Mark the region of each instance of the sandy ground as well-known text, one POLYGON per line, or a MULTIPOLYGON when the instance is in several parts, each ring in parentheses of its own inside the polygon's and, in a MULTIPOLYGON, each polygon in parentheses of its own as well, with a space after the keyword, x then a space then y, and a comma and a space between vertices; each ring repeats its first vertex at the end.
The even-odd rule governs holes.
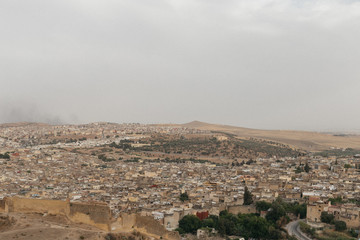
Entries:
POLYGON ((83 239, 94 240, 104 240, 105 232, 96 228, 87 225, 70 223, 66 218, 59 216, 52 216, 48 215, 46 216, 39 214, 31 214, 12 213, 8 214, 2 214, 2 216, 8 216, 9 221, 5 223, 3 218, 0 222, 0 240, 22 239, 23 240, 62 240, 66 239, 71 240, 83 239))
POLYGON ((360 135, 336 136, 329 134, 305 131, 277 130, 262 130, 245 128, 223 125, 212 124, 195 121, 181 126, 203 130, 214 131, 220 131, 234 134, 240 137, 251 137, 270 140, 283 143, 298 148, 310 151, 318 151, 330 149, 331 147, 360 149, 360 135))

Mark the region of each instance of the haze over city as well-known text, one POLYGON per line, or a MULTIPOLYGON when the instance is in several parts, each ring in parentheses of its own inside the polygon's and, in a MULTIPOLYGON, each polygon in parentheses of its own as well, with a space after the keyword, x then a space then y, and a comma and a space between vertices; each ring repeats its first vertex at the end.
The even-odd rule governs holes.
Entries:
POLYGON ((360 240, 360 80, 360 47, 360 0, 77 0, 1 0, 0 8, 0 240, 231 240, 360 240))
POLYGON ((0 9, 0 24, 2 31, 0 42, 0 123, 25 121, 55 123, 85 123, 101 121, 116 122, 164 123, 182 123, 198 120, 207 122, 263 129, 286 129, 328 131, 350 131, 359 129, 360 82, 358 78, 360 71, 358 66, 360 34, 360 1, 299 1, 291 0, 255 1, 251 0, 235 1, 196 0, 148 1, 97 1, 87 0, 43 1, 23 1, 3 0, 0 9))

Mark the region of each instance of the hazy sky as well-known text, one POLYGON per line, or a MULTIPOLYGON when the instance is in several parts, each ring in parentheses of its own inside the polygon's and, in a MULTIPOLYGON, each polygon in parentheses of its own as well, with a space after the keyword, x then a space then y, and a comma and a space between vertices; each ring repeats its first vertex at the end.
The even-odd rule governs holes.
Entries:
POLYGON ((97 121, 153 123, 184 123, 194 120, 264 129, 345 130, 360 129, 360 2, 347 0, 124 0, 0 0, 0 122, 27 121, 82 123, 97 121))

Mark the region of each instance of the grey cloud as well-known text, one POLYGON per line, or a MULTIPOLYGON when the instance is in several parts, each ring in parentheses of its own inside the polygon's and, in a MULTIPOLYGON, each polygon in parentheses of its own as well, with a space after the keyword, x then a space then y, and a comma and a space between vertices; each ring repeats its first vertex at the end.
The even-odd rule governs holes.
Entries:
POLYGON ((27 102, 9 102, 3 99, 0 105, 1 113, 0 118, 0 122, 4 123, 21 122, 34 122, 54 124, 60 124, 64 123, 62 119, 58 116, 47 113, 39 109, 39 107, 35 104, 27 102))
MULTIPOLYGON (((0 26, 2 30, 0 41, 0 95, 15 102, 29 98, 40 110, 67 122, 111 121, 116 122, 185 122, 198 120, 258 128, 297 129, 318 130, 358 128, 359 113, 355 111, 360 103, 358 78, 360 70, 357 65, 360 54, 358 46, 360 39, 360 1, 307 1, 285 0, 259 1, 248 0, 236 1, 197 0, 141 1, 114 1, 77 0, 53 1, 38 0, 32 1, 2 1, 0 12, 0 26)), ((0 112, 5 108, 0 103, 0 112)))

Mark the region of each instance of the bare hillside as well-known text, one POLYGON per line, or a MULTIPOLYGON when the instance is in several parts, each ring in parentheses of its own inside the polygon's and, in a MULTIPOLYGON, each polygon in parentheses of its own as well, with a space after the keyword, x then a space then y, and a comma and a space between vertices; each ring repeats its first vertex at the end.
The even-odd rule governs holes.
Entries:
POLYGON ((356 135, 334 136, 335 135, 314 132, 302 131, 280 130, 262 130, 238 127, 233 126, 212 124, 196 121, 185 124, 182 124, 182 126, 203 130, 223 132, 233 134, 239 137, 249 137, 265 139, 279 142, 293 146, 302 149, 310 151, 318 151, 330 149, 331 147, 344 148, 349 148, 360 149, 360 136, 356 135))

